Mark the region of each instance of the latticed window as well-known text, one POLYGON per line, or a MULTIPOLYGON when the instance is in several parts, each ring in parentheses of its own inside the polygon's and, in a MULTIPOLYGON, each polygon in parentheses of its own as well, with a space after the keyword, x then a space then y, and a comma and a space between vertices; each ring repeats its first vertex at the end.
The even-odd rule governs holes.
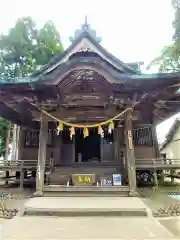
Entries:
POLYGON ((137 129, 133 130, 133 141, 134 145, 145 145, 152 146, 153 142, 152 138, 152 134, 151 127, 149 127, 147 128, 137 129))
MULTIPOLYGON (((39 130, 26 130, 25 132, 25 136, 24 147, 27 148, 38 148, 39 146, 39 130)), ((48 129, 48 134, 47 145, 49 148, 52 144, 53 134, 53 131, 49 130, 48 129)))

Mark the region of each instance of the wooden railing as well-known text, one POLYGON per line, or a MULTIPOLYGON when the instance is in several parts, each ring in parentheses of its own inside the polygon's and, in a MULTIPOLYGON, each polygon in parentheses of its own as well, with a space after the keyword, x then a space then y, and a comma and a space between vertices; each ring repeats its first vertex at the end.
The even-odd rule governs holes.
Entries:
MULTIPOLYGON (((160 158, 158 159, 136 159, 135 164, 137 170, 140 169, 172 169, 172 168, 176 169, 180 169, 180 159, 164 159, 160 158)), ((37 160, 12 160, 10 161, 5 161, 0 163, 0 170, 5 170, 5 169, 9 170, 14 169, 27 169, 25 170, 31 169, 36 170, 36 169, 38 162, 37 160)), ((117 162, 112 162, 107 164, 109 165, 107 166, 118 166, 121 164, 117 162)), ((47 160, 45 164, 45 168, 48 169, 50 168, 50 162, 47 160)), ((91 165, 90 163, 88 164, 87 165, 85 162, 84 167, 91 165)), ((101 164, 101 162, 99 162, 99 163, 94 166, 102 165, 101 164)), ((82 165, 84 164, 82 163, 81 163, 82 165)))
POLYGON ((136 169, 169 169, 173 168, 176 169, 180 169, 180 159, 167 159, 159 158, 157 159, 136 159, 136 169))
MULTIPOLYGON (((17 169, 15 168, 20 169, 32 169, 37 167, 38 161, 39 160, 10 160, 2 162, 0 164, 0 169, 4 169, 7 168, 12 169, 10 168, 15 169, 17 169)), ((45 166, 46 167, 48 168, 50 164, 48 163, 50 162, 46 161, 45 166)))

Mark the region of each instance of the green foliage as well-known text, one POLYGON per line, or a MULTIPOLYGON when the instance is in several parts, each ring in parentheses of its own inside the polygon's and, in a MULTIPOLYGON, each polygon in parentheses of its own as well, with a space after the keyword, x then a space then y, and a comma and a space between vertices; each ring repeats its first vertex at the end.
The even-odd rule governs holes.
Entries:
POLYGON ((36 59, 36 65, 43 65, 47 63, 56 53, 61 52, 63 51, 63 47, 60 38, 60 36, 56 29, 54 24, 50 21, 46 23, 43 28, 39 30, 37 40, 37 44, 33 54, 34 54, 34 59, 36 59))
MULTIPOLYGON (((37 29, 36 24, 30 17, 26 17, 17 20, 14 27, 10 29, 7 35, 3 34, 0 37, 0 79, 7 82, 18 81, 18 77, 24 77, 28 75, 43 65, 47 64, 54 55, 63 51, 63 47, 61 41, 60 36, 54 24, 50 21, 46 23, 41 29, 37 29)), ((6 134, 9 123, 6 119, 0 118, 0 156, 4 155, 4 146, 6 134)))
POLYGON ((60 36, 54 24, 50 21, 46 23, 41 29, 37 29, 35 22, 29 17, 25 18, 22 18, 17 21, 14 27, 10 29, 7 35, 0 35, 0 77, 5 78, 10 81, 15 80, 19 77, 23 77, 34 71, 41 66, 47 64, 48 62, 55 54, 63 51, 63 47, 60 38, 60 36))
POLYGON ((159 72, 173 72, 180 71, 180 41, 176 42, 174 42, 174 43, 168 46, 163 48, 161 55, 155 59, 149 64, 148 68, 149 68, 154 65, 158 66, 159 68, 159 72))
POLYGON ((180 41, 180 9, 176 9, 175 12, 175 18, 173 22, 174 31, 173 40, 176 41, 180 41))
POLYGON ((174 32, 173 39, 173 43, 163 49, 162 52, 159 57, 158 57, 151 62, 148 67, 149 68, 154 65, 158 66, 160 72, 175 72, 180 71, 180 0, 172 0, 172 4, 174 8, 175 12, 175 14, 173 24, 174 32))
POLYGON ((173 7, 176 9, 180 8, 180 0, 171 0, 173 7))
POLYGON ((0 118, 0 157, 5 155, 5 142, 8 130, 10 126, 10 122, 7 120, 1 117, 0 118))

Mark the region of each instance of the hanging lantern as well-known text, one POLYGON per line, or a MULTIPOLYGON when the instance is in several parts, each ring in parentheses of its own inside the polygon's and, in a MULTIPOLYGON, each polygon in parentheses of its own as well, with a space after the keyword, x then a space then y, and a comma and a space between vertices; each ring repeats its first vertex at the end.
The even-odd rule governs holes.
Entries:
POLYGON ((74 127, 71 127, 70 130, 70 136, 71 140, 72 138, 75 134, 75 130, 74 127))
POLYGON ((59 136, 59 133, 63 131, 63 123, 61 122, 59 122, 57 129, 57 133, 59 136))
POLYGON ((88 128, 85 127, 83 131, 83 133, 84 137, 90 136, 89 135, 89 133, 88 128))
POLYGON ((101 126, 98 126, 98 135, 102 136, 103 132, 103 130, 101 126))

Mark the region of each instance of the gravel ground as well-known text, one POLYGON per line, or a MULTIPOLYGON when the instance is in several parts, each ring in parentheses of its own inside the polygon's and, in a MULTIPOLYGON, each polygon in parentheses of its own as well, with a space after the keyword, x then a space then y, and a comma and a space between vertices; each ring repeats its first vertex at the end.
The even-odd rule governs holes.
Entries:
POLYGON ((174 199, 169 196, 170 194, 174 194, 178 193, 176 189, 171 187, 166 187, 164 188, 157 188, 149 189, 151 188, 142 189, 139 191, 143 201, 152 211, 154 215, 155 216, 159 217, 176 216, 180 216, 180 201, 174 199))
POLYGON ((20 190, 16 188, 1 188, 0 191, 0 219, 10 219, 14 217, 23 206, 26 200, 31 197, 32 193, 28 190, 24 190, 23 192, 18 191, 20 190))

